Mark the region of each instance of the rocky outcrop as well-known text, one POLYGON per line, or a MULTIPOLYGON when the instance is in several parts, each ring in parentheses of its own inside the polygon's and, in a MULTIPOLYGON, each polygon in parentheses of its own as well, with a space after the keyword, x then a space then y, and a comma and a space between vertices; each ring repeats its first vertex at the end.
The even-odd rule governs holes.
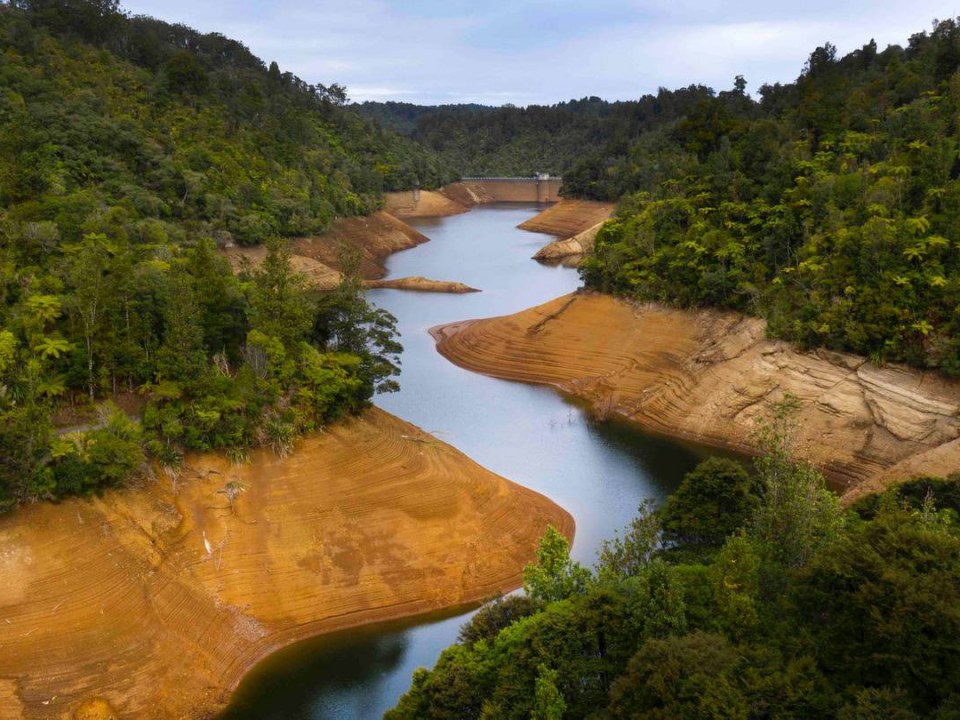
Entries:
POLYGON ((522 566, 533 558, 538 539, 549 522, 572 536, 573 518, 548 499, 484 470, 456 450, 376 408, 302 442, 294 455, 282 460, 267 452, 255 453, 240 467, 214 455, 192 457, 176 481, 166 476, 135 489, 107 493, 103 498, 28 506, 0 519, 0 718, 74 718, 104 707, 122 718, 207 718, 220 709, 243 674, 259 659, 286 644, 315 634, 479 600, 519 586, 522 566))
POLYGON ((565 264, 578 264, 584 255, 593 249, 597 234, 604 222, 600 222, 595 225, 569 238, 556 240, 544 246, 533 255, 534 259, 546 262, 573 261, 565 264))
POLYGON ((366 288, 378 288, 397 289, 413 291, 462 294, 480 291, 461 282, 432 280, 421 276, 411 276, 385 280, 368 280, 363 283, 366 288))
POLYGON ((960 468, 960 384, 935 374, 897 366, 877 367, 856 356, 826 352, 799 352, 786 343, 766 339, 764 321, 728 313, 683 311, 648 305, 638 306, 603 295, 583 293, 567 296, 512 316, 459 323, 434 329, 439 351, 458 365, 497 377, 549 384, 590 401, 600 414, 615 413, 635 421, 649 430, 744 452, 752 452, 755 427, 770 405, 789 394, 801 400, 797 453, 820 467, 852 496, 930 467, 932 472, 960 468))

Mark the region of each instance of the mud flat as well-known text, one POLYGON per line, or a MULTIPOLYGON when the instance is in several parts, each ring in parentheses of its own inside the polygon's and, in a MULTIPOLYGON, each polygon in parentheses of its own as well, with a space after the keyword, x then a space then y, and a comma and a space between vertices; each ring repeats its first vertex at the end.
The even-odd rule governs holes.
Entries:
POLYGON ((98 499, 29 506, 0 519, 0 718, 73 718, 82 709, 108 718, 111 707, 120 718, 203 718, 219 711, 243 674, 261 658, 284 645, 320 633, 474 601, 518 586, 523 565, 532 559, 538 539, 548 522, 573 535, 572 517, 548 499, 484 470, 458 451, 385 412, 374 409, 302 442, 294 455, 282 460, 267 452, 253 452, 247 465, 233 466, 216 454, 191 457, 175 485, 168 477, 98 499), (225 492, 228 482, 241 491, 231 506, 225 492))
POLYGON ((459 294, 471 293, 481 291, 460 282, 434 280, 421 276, 411 276, 385 280, 368 280, 363 283, 365 287, 407 290, 411 291, 459 294))
POLYGON ((598 415, 617 414, 635 421, 649 430, 743 452, 753 451, 752 437, 758 418, 787 393, 801 399, 797 452, 823 469, 851 498, 916 473, 944 473, 960 468, 960 384, 938 375, 897 366, 877 367, 859 357, 840 353, 795 351, 786 343, 766 339, 763 320, 728 313, 680 311, 650 305, 638 306, 603 295, 579 292, 509 316, 450 324, 432 329, 439 352, 458 365, 490 376, 551 385, 591 402, 598 415))

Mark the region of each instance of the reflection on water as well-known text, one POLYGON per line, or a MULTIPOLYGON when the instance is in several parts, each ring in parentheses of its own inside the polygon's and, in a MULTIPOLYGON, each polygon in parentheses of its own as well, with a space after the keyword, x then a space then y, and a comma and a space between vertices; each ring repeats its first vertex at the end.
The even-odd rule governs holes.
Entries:
MULTIPOLYGON (((549 496, 574 514, 578 527, 572 555, 582 562, 592 563, 599 543, 628 522, 643 498, 663 499, 702 455, 701 451, 668 440, 646 436, 624 422, 594 423, 580 405, 550 389, 493 379, 462 370, 440 357, 427 330, 435 325, 458 320, 509 314, 573 291, 580 284, 575 270, 538 264, 528 258, 552 237, 517 230, 515 226, 537 212, 535 204, 486 206, 458 216, 412 223, 433 241, 391 257, 388 278, 419 274, 434 279, 464 282, 483 291, 461 296, 386 290, 370 291, 371 299, 397 316, 404 348, 401 392, 379 398, 378 405, 438 436, 493 471, 549 496)), ((245 679, 226 718, 231 720, 273 718, 316 720, 378 717, 406 691, 414 668, 433 665, 441 650, 454 641, 466 614, 455 614, 356 630, 303 642, 269 657, 245 679)))
POLYGON ((452 609, 424 617, 375 625, 336 633, 300 642, 267 658, 239 688, 223 720, 251 719, 266 720, 307 720, 345 718, 377 718, 406 691, 414 668, 434 664, 439 649, 452 642, 466 616, 463 609, 452 609))

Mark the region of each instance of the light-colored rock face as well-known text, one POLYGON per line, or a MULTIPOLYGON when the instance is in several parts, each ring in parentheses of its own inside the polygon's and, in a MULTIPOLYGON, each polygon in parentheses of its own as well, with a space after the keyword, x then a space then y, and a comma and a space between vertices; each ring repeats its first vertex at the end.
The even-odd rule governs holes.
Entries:
POLYGON ((758 422, 769 413, 770 405, 792 395, 801 401, 796 451, 819 466, 854 496, 866 488, 917 473, 926 457, 932 473, 960 469, 960 384, 930 373, 893 366, 878 368, 855 356, 826 352, 798 352, 785 343, 766 339, 762 320, 715 312, 689 312, 650 306, 636 306, 605 296, 580 293, 507 317, 463 323, 435 330, 441 352, 459 365, 495 376, 552 384, 592 401, 605 412, 617 412, 655 431, 750 452, 758 422))
POLYGON ((556 240, 542 247, 533 255, 533 259, 545 261, 551 261, 574 258, 578 261, 586 254, 592 251, 598 231, 604 223, 600 222, 595 225, 569 238, 556 240))
POLYGON ((474 601, 517 587, 524 564, 533 558, 539 537, 550 522, 572 536, 572 518, 548 499, 489 473, 452 448, 380 410, 371 410, 362 418, 343 422, 302 443, 295 454, 283 460, 265 452, 254 452, 245 466, 233 466, 218 456, 193 457, 175 485, 165 475, 139 489, 109 493, 102 499, 33 505, 0 519, 0 719, 131 718, 209 718, 253 663, 284 644, 318 633, 474 601), (224 489, 233 482, 240 490, 232 505, 224 489))

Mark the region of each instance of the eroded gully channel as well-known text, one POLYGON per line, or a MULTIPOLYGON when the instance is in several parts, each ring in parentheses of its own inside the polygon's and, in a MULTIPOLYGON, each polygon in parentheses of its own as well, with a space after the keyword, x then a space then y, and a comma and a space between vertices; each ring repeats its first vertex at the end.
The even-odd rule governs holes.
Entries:
MULTIPOLYGON (((575 270, 542 266, 529 257, 553 237, 519 230, 515 226, 538 212, 538 206, 512 203, 482 206, 462 215, 410 222, 433 241, 391 257, 388 278, 419 274, 433 279, 461 281, 483 292, 461 295, 379 290, 369 292, 370 300, 396 315, 403 342, 401 392, 377 398, 377 405, 450 443, 490 470, 549 496, 573 514, 577 525, 572 556, 588 565, 594 561, 599 543, 629 522, 643 498, 663 499, 704 454, 701 450, 640 433, 636 428, 615 422, 594 423, 583 408, 551 389, 489 378, 456 367, 436 353, 428 328, 452 321, 509 314, 573 291, 580 283, 575 270)), ((318 720, 379 718, 407 689, 415 667, 432 667, 443 648, 451 644, 474 608, 460 608, 443 613, 322 636, 293 645, 267 658, 245 678, 222 720, 318 720)))

